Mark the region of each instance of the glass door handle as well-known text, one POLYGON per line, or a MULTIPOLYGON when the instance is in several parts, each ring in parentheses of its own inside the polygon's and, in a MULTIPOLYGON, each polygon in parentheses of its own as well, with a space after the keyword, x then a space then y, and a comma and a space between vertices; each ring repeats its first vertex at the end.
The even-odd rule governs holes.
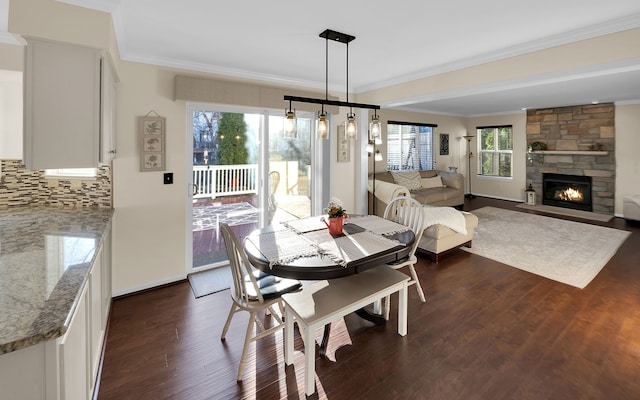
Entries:
POLYGON ((194 196, 198 194, 198 190, 199 188, 197 184, 193 184, 193 196, 194 196))

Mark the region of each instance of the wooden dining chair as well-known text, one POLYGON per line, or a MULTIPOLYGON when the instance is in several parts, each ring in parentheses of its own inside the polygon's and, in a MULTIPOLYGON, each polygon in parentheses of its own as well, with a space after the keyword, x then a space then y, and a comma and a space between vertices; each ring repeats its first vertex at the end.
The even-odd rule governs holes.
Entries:
POLYGON ((278 205, 276 199, 275 194, 280 181, 280 173, 277 171, 271 171, 269 174, 269 194, 268 201, 269 221, 270 224, 277 209, 278 205))
POLYGON ((267 274, 253 268, 249 262, 241 244, 228 224, 219 223, 231 267, 233 283, 231 290, 232 305, 220 338, 224 341, 234 314, 240 311, 247 311, 250 315, 236 381, 241 381, 248 350, 250 343, 284 328, 284 324, 281 316, 284 316, 284 305, 280 295, 301 289, 301 283, 296 280, 282 278, 267 274), (275 321, 275 325, 266 329, 264 322, 259 318, 258 313, 263 313, 264 319, 269 314, 275 321), (279 315, 273 308, 274 304, 279 307, 279 315))
MULTIPOLYGON (((419 296, 422 302, 426 301, 424 293, 416 273, 414 265, 416 264, 417 260, 415 253, 424 230, 424 216, 423 205, 416 200, 408 196, 401 196, 392 199, 384 210, 384 218, 409 227, 414 233, 415 239, 408 255, 404 258, 387 265, 395 269, 399 269, 404 267, 408 267, 412 279, 407 283, 410 285, 415 285, 419 296)), ((390 308, 389 299, 387 296, 384 307, 385 318, 389 319, 389 312, 390 308)))

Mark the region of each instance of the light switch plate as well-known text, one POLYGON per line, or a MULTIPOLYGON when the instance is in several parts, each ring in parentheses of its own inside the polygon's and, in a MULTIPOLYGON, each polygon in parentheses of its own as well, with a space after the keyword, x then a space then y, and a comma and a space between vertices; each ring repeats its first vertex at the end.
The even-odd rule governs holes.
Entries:
POLYGON ((164 184, 173 184, 173 173, 164 173, 164 184))

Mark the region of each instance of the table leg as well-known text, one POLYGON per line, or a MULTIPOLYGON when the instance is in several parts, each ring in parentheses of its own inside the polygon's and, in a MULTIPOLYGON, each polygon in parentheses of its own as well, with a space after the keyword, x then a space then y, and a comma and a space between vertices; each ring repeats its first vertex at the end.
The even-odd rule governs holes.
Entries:
POLYGON ((319 355, 323 357, 327 356, 326 355, 326 352, 331 329, 331 324, 329 323, 324 326, 324 331, 322 340, 320 346, 319 351, 319 355))
POLYGON ((302 329, 304 337, 305 351, 305 391, 308 396, 312 395, 315 391, 315 348, 314 327, 310 326, 302 329))
POLYGON ((402 287, 399 291, 398 317, 398 332, 401 336, 405 336, 407 333, 407 320, 408 296, 408 287, 406 281, 405 281, 402 287))
POLYGON ((285 325, 284 329, 285 343, 284 353, 285 357, 285 364, 289 365, 293 364, 294 358, 294 320, 293 313, 291 312, 289 307, 285 307, 285 325))
POLYGON ((369 312, 366 309, 362 308, 355 311, 355 313, 360 317, 377 325, 385 325, 387 321, 386 320, 383 316, 373 314, 369 312))

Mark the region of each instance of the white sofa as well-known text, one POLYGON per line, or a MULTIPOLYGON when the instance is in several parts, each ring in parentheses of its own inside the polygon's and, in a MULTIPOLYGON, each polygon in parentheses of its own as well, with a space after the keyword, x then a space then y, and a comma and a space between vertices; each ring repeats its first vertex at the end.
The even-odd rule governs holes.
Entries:
MULTIPOLYGON (((473 239, 474 231, 478 224, 478 219, 476 215, 468 212, 460 211, 463 216, 466 229, 466 234, 457 232, 443 224, 435 224, 427 227, 424 231, 421 239, 418 245, 418 251, 428 257, 433 263, 438 263, 443 255, 462 246, 471 248, 473 239)), ((428 215, 430 209, 426 207, 425 211, 428 215)))

